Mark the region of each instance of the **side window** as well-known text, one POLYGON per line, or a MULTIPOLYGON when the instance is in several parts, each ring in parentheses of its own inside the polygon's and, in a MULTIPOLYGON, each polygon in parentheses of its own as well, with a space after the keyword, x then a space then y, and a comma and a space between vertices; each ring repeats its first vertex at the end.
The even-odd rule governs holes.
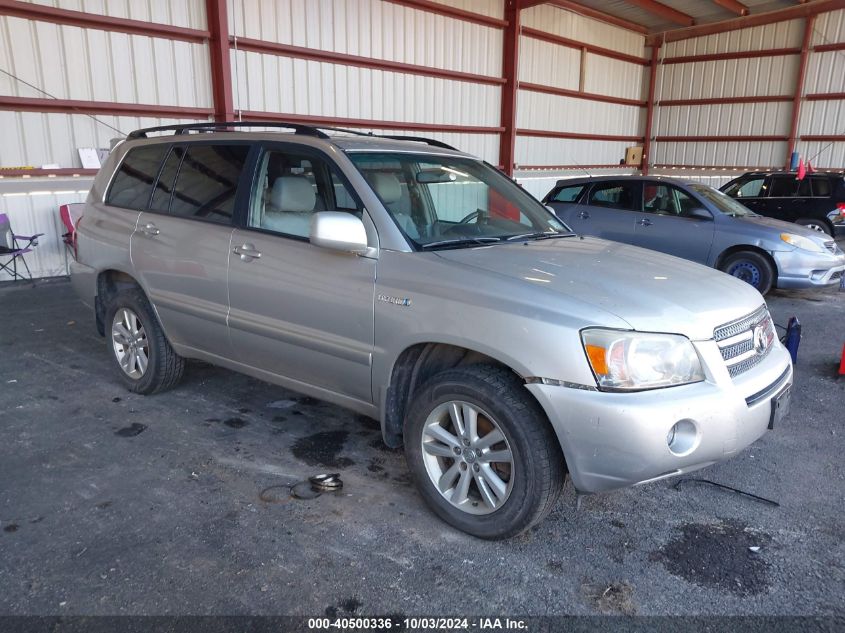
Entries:
POLYGON ((231 222, 238 182, 250 147, 246 145, 224 144, 226 145, 195 145, 174 148, 173 154, 184 154, 172 194, 170 212, 177 216, 201 218, 210 221, 227 224, 231 222))
POLYGON ((752 177, 735 183, 725 190, 726 195, 736 198, 748 198, 764 196, 766 191, 762 188, 765 180, 764 176, 759 177, 752 177))
POLYGON ((168 155, 158 179, 149 208, 156 211, 168 212, 170 207, 172 193, 175 181, 181 161, 183 153, 179 148, 174 148, 168 155))
POLYGON ((134 148, 128 152, 114 177, 106 198, 106 204, 114 206, 139 210, 147 207, 155 180, 158 174, 160 165, 170 145, 164 144, 155 144, 134 148))
POLYGON ((624 182, 613 181, 598 183, 594 185, 590 193, 588 201, 589 205, 630 210, 639 210, 639 205, 637 197, 636 185, 632 182, 624 182))
POLYGON ((563 187, 557 191, 557 193, 553 196, 552 201, 557 202, 575 202, 581 194, 586 186, 587 185, 581 185, 574 185, 566 187, 563 187))
POLYGON ((771 197, 795 197, 798 187, 798 182, 794 176, 776 176, 772 177, 769 195, 771 197))
POLYGON ((682 217, 686 217, 692 209, 702 206, 687 193, 676 187, 662 183, 646 182, 643 188, 643 208, 645 212, 682 217))
POLYGON ((362 209, 353 195, 340 178, 323 160, 311 156, 269 149, 260 159, 258 176, 251 200, 248 226, 272 231, 292 236, 307 238, 310 234, 311 217, 316 212, 328 210, 346 211, 360 215, 362 209))
POLYGON ((831 191, 830 180, 824 176, 815 176, 808 178, 812 185, 812 196, 817 197, 830 197, 831 191))

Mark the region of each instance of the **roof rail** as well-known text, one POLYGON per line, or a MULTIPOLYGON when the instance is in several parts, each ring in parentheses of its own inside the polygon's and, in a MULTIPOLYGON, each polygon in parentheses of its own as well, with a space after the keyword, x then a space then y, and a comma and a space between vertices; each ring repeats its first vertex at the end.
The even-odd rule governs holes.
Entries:
POLYGON ((159 126, 140 129, 130 132, 127 136, 127 140, 146 138, 149 132, 158 132, 173 131, 175 135, 187 134, 193 131, 204 131, 208 132, 221 131, 236 127, 269 127, 293 129, 296 134, 311 136, 328 140, 330 137, 315 127, 294 123, 276 122, 238 121, 236 122, 213 122, 176 125, 159 126))
POLYGON ((347 133, 352 135, 379 138, 383 138, 395 140, 402 140, 422 142, 432 146, 450 150, 459 151, 454 147, 443 142, 425 137, 421 137, 404 135, 391 135, 375 134, 371 132, 364 132, 343 128, 324 126, 314 126, 321 130, 328 130, 347 133))

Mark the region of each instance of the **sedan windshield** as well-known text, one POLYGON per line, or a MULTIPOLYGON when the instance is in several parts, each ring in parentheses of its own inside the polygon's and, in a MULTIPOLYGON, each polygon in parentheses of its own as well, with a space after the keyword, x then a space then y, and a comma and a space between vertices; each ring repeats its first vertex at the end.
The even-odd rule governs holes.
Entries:
POLYGON ((545 239, 572 235, 568 228, 539 202, 506 177, 481 161, 468 158, 424 154, 349 152, 350 158, 371 186, 404 234, 417 249, 464 248, 510 241, 545 239))
POLYGON ((697 184, 689 184, 690 189, 713 205, 717 210, 726 215, 733 217, 756 217, 757 214, 753 213, 751 210, 724 193, 707 185, 697 184))

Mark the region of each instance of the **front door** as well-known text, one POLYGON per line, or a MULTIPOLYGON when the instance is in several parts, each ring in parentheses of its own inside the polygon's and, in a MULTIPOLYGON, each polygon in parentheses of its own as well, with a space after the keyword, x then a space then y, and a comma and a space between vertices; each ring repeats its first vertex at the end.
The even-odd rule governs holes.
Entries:
POLYGON ((235 229, 229 254, 229 329, 236 360, 252 368, 368 403, 372 402, 371 378, 376 260, 310 245, 309 240, 311 215, 320 210, 346 211, 360 216, 364 209, 346 181, 321 153, 300 147, 273 143, 262 150, 243 227, 235 229))

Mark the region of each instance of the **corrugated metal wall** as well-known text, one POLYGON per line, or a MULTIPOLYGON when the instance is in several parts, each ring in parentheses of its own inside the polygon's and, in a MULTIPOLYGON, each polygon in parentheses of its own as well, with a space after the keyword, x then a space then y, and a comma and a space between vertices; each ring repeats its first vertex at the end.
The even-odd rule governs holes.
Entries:
MULTIPOLYGON (((809 94, 818 93, 845 93, 845 50, 812 53, 809 60, 805 82, 805 92, 809 94)), ((832 100, 804 101, 799 122, 799 130, 800 134, 845 136, 845 100, 841 98, 832 100)), ((814 166, 845 169, 845 141, 800 141, 797 148, 805 157, 811 157, 814 166)), ((812 45, 824 45, 845 43, 845 9, 820 15, 817 19, 814 28, 812 45)))

